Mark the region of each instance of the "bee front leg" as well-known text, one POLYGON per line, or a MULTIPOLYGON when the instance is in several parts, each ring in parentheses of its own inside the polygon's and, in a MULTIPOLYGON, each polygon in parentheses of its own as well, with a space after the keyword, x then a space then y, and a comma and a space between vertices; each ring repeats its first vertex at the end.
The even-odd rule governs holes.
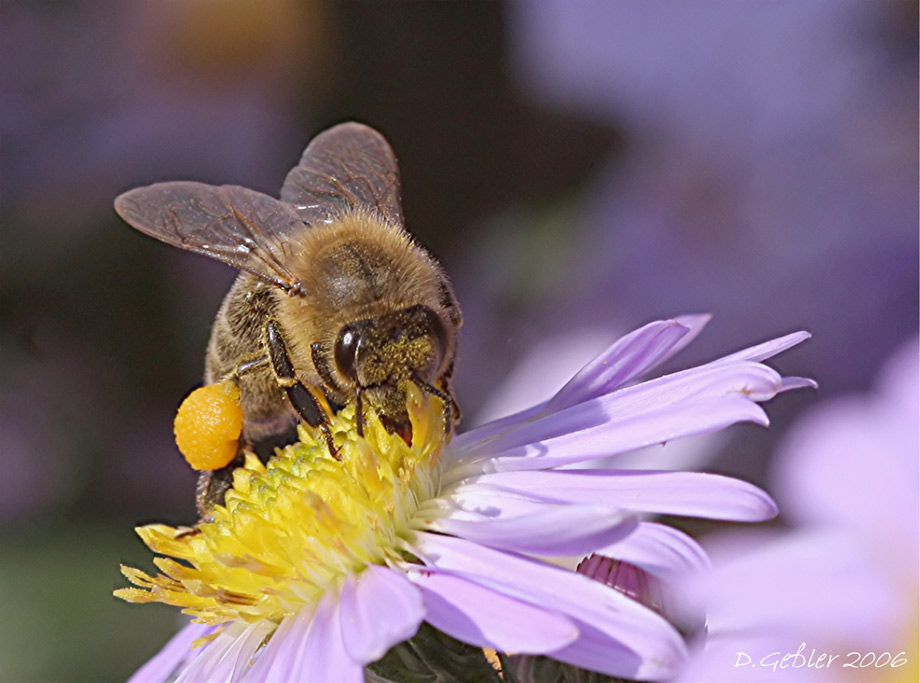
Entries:
POLYGON ((284 390, 293 408, 311 427, 319 427, 326 442, 330 454, 336 459, 340 459, 334 442, 327 415, 311 392, 297 378, 284 340, 276 320, 269 320, 265 328, 266 344, 270 361, 277 380, 284 390))
POLYGON ((452 391, 446 381, 443 382, 447 391, 443 391, 417 377, 413 377, 412 380, 416 385, 424 391, 439 398, 442 402, 442 426, 445 434, 450 434, 454 427, 460 416, 459 407, 454 399, 452 391))

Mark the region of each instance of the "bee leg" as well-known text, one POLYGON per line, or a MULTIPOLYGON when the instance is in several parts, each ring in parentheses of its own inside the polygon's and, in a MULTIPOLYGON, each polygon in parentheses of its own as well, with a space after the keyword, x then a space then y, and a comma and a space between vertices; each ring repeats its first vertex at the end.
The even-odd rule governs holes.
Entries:
POLYGON ((270 359, 265 356, 259 356, 240 363, 226 378, 238 384, 240 377, 263 367, 269 363, 270 359))
POLYGON ((341 389, 332 373, 330 366, 326 358, 326 348, 324 344, 320 342, 314 342, 311 346, 311 358, 314 366, 321 379, 325 382, 329 389, 341 394, 341 389))
POLYGON ((320 429, 331 456, 336 459, 340 459, 327 418, 320 405, 310 391, 301 383, 295 379, 291 385, 282 384, 290 402, 300 416, 309 424, 320 429))
POLYGON ((364 422, 363 399, 363 388, 359 386, 356 391, 355 397, 356 407, 355 405, 356 415, 356 429, 358 436, 363 437, 364 435, 364 422))
POLYGON ((442 401, 443 407, 443 425, 445 434, 449 434, 453 427, 453 421, 455 417, 459 420, 459 409, 449 388, 445 392, 432 385, 414 376, 412 380, 416 385, 424 391, 437 397, 442 401))
POLYGON ((452 409, 454 426, 461 420, 462 414, 459 405, 456 401, 451 386, 452 376, 454 371, 455 359, 452 359, 441 378, 441 383, 443 390, 450 398, 450 402, 452 409))
POLYGON ((209 522, 213 519, 211 510, 214 506, 223 504, 226 492, 231 488, 233 480, 233 471, 244 464, 244 456, 241 448, 235 459, 225 467, 212 471, 201 471, 196 487, 196 504, 200 517, 200 523, 209 522))
MULTIPOLYGON (((326 357, 326 347, 320 342, 316 342, 311 345, 311 355, 314 366, 321 378, 329 388, 341 394, 342 390, 332 373, 326 357)), ((358 436, 364 437, 364 429, 363 392, 364 387, 358 386, 355 395, 356 413, 356 429, 358 436)), ((336 400, 330 399, 329 391, 324 390, 327 400, 332 404, 338 405, 339 409, 344 406, 336 400)))
POLYGON ((327 360, 327 354, 325 345, 320 342, 314 342, 311 346, 311 357, 314 366, 317 372, 324 383, 323 390, 324 395, 333 412, 336 413, 344 407, 345 403, 342 399, 343 391, 333 374, 327 360))
MULTIPOLYGON (((292 423, 291 428, 267 438, 248 444, 241 438, 237 455, 229 464, 216 470, 200 472, 196 488, 196 504, 200 517, 200 523, 205 523, 213 520, 211 509, 215 506, 224 504, 226 492, 232 487, 234 470, 245 463, 244 446, 248 445, 263 463, 267 463, 276 448, 297 442, 296 429, 292 423)), ((242 362, 221 381, 231 381, 238 386, 241 377, 269 365, 271 360, 266 356, 258 356, 242 362)))
POLYGON ((311 392, 297 379, 287 348, 282 336, 277 321, 269 320, 265 327, 267 348, 272 367, 279 383, 285 391, 290 403, 297 413, 311 426, 320 428, 330 453, 334 458, 339 459, 338 452, 335 447, 332 434, 326 414, 311 392))

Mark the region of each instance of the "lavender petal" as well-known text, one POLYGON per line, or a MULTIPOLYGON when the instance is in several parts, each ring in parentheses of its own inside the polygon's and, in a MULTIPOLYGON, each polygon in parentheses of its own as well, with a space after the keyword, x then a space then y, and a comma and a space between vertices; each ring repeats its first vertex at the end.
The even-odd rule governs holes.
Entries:
POLYGON ((610 672, 625 678, 666 678, 674 674, 686 659, 687 653, 683 640, 670 624, 651 610, 610 588, 585 576, 525 557, 493 550, 454 537, 418 532, 411 550, 433 568, 444 570, 506 595, 573 618, 579 623, 606 634, 605 647, 614 641, 620 644, 619 650, 608 650, 610 672))
POLYGON ((265 646, 261 651, 245 680, 248 683, 267 683, 272 680, 290 680, 294 673, 298 657, 311 628, 313 615, 309 609, 303 608, 297 613, 283 619, 265 646))
POLYGON ((283 620, 281 624, 260 655, 246 679, 246 683, 268 683, 276 681, 335 681, 339 683, 364 683, 363 666, 351 658, 346 651, 342 638, 337 592, 330 589, 324 593, 314 612, 305 606, 297 614, 283 620))
POLYGON ((814 380, 810 378, 798 377, 784 377, 780 391, 780 393, 783 392, 803 388, 818 389, 818 383, 814 380))
POLYGON ((440 518, 427 525, 427 529, 453 535, 477 543, 504 550, 550 557, 586 554, 623 538, 635 528, 636 520, 609 507, 598 505, 564 505, 560 506, 544 506, 543 510, 527 515, 493 519, 481 514, 478 519, 447 517, 440 518))
POLYGON ((597 551, 598 554, 624 561, 641 568, 653 575, 665 578, 693 574, 707 569, 710 565, 709 560, 704 550, 692 537, 670 526, 653 522, 641 522, 633 533, 621 541, 597 551))
POLYGON ((773 518, 778 512, 775 502, 761 489, 745 481, 713 474, 659 470, 583 470, 501 472, 485 474, 467 481, 452 494, 470 496, 483 487, 479 499, 482 505, 488 505, 489 491, 504 490, 513 495, 545 496, 572 503, 599 503, 630 511, 736 521, 761 521, 773 518))
POLYGON ((425 600, 426 620, 440 630, 455 638, 479 647, 489 647, 499 651, 536 654, 554 650, 574 641, 580 635, 570 618, 515 599, 505 594, 449 573, 426 569, 421 571, 413 570, 408 573, 408 578, 420 588, 425 600))
POLYGON ((225 681, 235 683, 243 679, 247 672, 249 662, 266 636, 272 631, 272 625, 263 621, 251 624, 235 623, 229 626, 209 644, 202 654, 176 678, 176 683, 193 683, 204 680, 225 681))
POLYGON ((689 332, 688 328, 673 321, 660 321, 651 323, 625 336, 596 357, 572 378, 546 405, 545 413, 555 412, 611 392, 638 376, 657 363, 689 332))
POLYGON ((478 476, 459 485, 444 488, 440 499, 426 503, 419 510, 418 518, 433 523, 435 519, 449 515, 455 518, 478 520, 484 516, 495 519, 527 515, 537 513, 552 505, 563 505, 568 502, 560 498, 545 494, 534 493, 520 489, 515 490, 477 482, 478 476))
POLYGON ((767 416, 759 406, 741 395, 702 400, 678 406, 668 406, 658 411, 612 424, 604 424, 597 427, 563 435, 537 443, 522 445, 505 451, 488 462, 486 467, 471 463, 450 473, 456 479, 479 474, 484 470, 499 471, 547 469, 601 457, 609 456, 684 437, 713 432, 740 421, 750 421, 766 426, 768 422, 767 416))
POLYGON ((756 345, 713 361, 708 365, 727 364, 739 361, 751 361, 760 362, 777 355, 803 342, 811 337, 811 333, 800 331, 756 345))
POLYGON ((344 584, 341 597, 341 623, 344 645, 351 658, 362 664, 373 662, 383 656, 390 647, 411 637, 415 634, 425 615, 425 606, 419 590, 400 573, 381 566, 370 565, 358 575, 349 575, 344 584))
POLYGON ((701 333, 705 327, 712 319, 712 314, 686 314, 688 315, 676 316, 671 320, 687 328, 688 332, 669 350, 659 362, 660 363, 664 362, 672 357, 688 346, 701 333))
POLYGON ((198 656, 203 652, 204 647, 193 650, 192 643, 196 640, 212 632, 217 627, 196 623, 188 623, 173 636, 162 649, 131 676, 128 683, 160 683, 170 679, 189 658, 198 656))
POLYGON ((643 660, 641 656, 623 645, 619 638, 592 625, 575 619, 575 623, 580 631, 580 637, 573 643, 548 654, 551 658, 579 667, 584 668, 617 678, 626 678, 637 681, 658 681, 669 679, 682 669, 682 660, 654 661, 643 660))
POLYGON ((465 432, 455 437, 455 445, 461 448, 468 442, 488 439, 513 429, 540 416, 552 413, 613 390, 654 367, 675 354, 696 338, 710 319, 711 315, 688 315, 677 317, 673 320, 653 322, 621 338, 581 370, 549 401, 542 402, 528 409, 499 419, 478 427, 472 432, 465 432), (677 337, 663 353, 658 347, 666 343, 673 337, 677 337), (641 343, 651 340, 651 348, 645 348, 641 343))
POLYGON ((315 613, 312 627, 303 652, 301 663, 294 680, 336 681, 340 683, 365 683, 363 664, 352 659, 344 647, 340 609, 338 598, 334 591, 327 590, 321 599, 315 613))
POLYGON ((742 396, 751 401, 762 401, 773 397, 782 386, 782 377, 769 367, 752 362, 740 362, 732 365, 713 365, 694 368, 629 387, 535 420, 507 433, 490 440, 463 444, 462 453, 463 457, 476 457, 484 454, 493 455, 502 451, 608 425, 612 421, 618 425, 633 418, 652 416, 667 426, 668 408, 681 409, 684 405, 742 396))

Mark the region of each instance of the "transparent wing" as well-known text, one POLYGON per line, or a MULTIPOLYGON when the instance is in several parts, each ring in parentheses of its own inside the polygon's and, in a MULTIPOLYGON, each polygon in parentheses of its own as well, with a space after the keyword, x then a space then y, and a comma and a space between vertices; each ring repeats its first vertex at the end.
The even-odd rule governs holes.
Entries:
POLYGON ((138 230, 159 240, 186 250, 203 254, 255 275, 270 283, 292 293, 299 289, 300 284, 285 264, 289 262, 289 236, 304 223, 293 207, 274 198, 246 188, 234 186, 213 186, 202 183, 183 181, 160 183, 131 190, 115 198, 115 209, 123 219, 138 230))
POLYGON ((305 223, 329 222, 350 211, 363 207, 375 210, 385 218, 400 225, 403 221, 400 197, 400 183, 397 163, 391 147, 382 135, 370 127, 350 121, 322 132, 309 143, 298 165, 289 172, 281 191, 281 199, 292 204, 305 223))

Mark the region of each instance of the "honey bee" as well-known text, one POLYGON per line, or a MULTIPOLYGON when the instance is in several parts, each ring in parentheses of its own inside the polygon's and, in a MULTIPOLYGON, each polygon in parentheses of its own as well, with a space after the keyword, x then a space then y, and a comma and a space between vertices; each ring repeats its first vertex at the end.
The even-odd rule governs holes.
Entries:
POLYGON ((352 121, 328 129, 311 140, 298 164, 288 173, 278 199, 239 186, 214 186, 197 182, 166 182, 130 190, 115 199, 116 212, 135 229, 169 244, 223 261, 241 271, 218 310, 207 349, 204 385, 229 381, 238 387, 244 422, 236 457, 228 466, 200 473, 196 500, 203 519, 213 505, 222 503, 234 469, 243 462, 243 448, 250 448, 266 463, 277 447, 296 441, 296 425, 299 419, 320 430, 331 454, 337 457, 327 413, 355 404, 357 432, 363 434, 367 409, 373 410, 385 429, 411 445, 412 429, 406 406, 408 384, 443 400, 445 433, 460 419, 451 384, 461 312, 442 267, 405 230, 401 206, 399 174, 394 153, 381 133, 352 121))

